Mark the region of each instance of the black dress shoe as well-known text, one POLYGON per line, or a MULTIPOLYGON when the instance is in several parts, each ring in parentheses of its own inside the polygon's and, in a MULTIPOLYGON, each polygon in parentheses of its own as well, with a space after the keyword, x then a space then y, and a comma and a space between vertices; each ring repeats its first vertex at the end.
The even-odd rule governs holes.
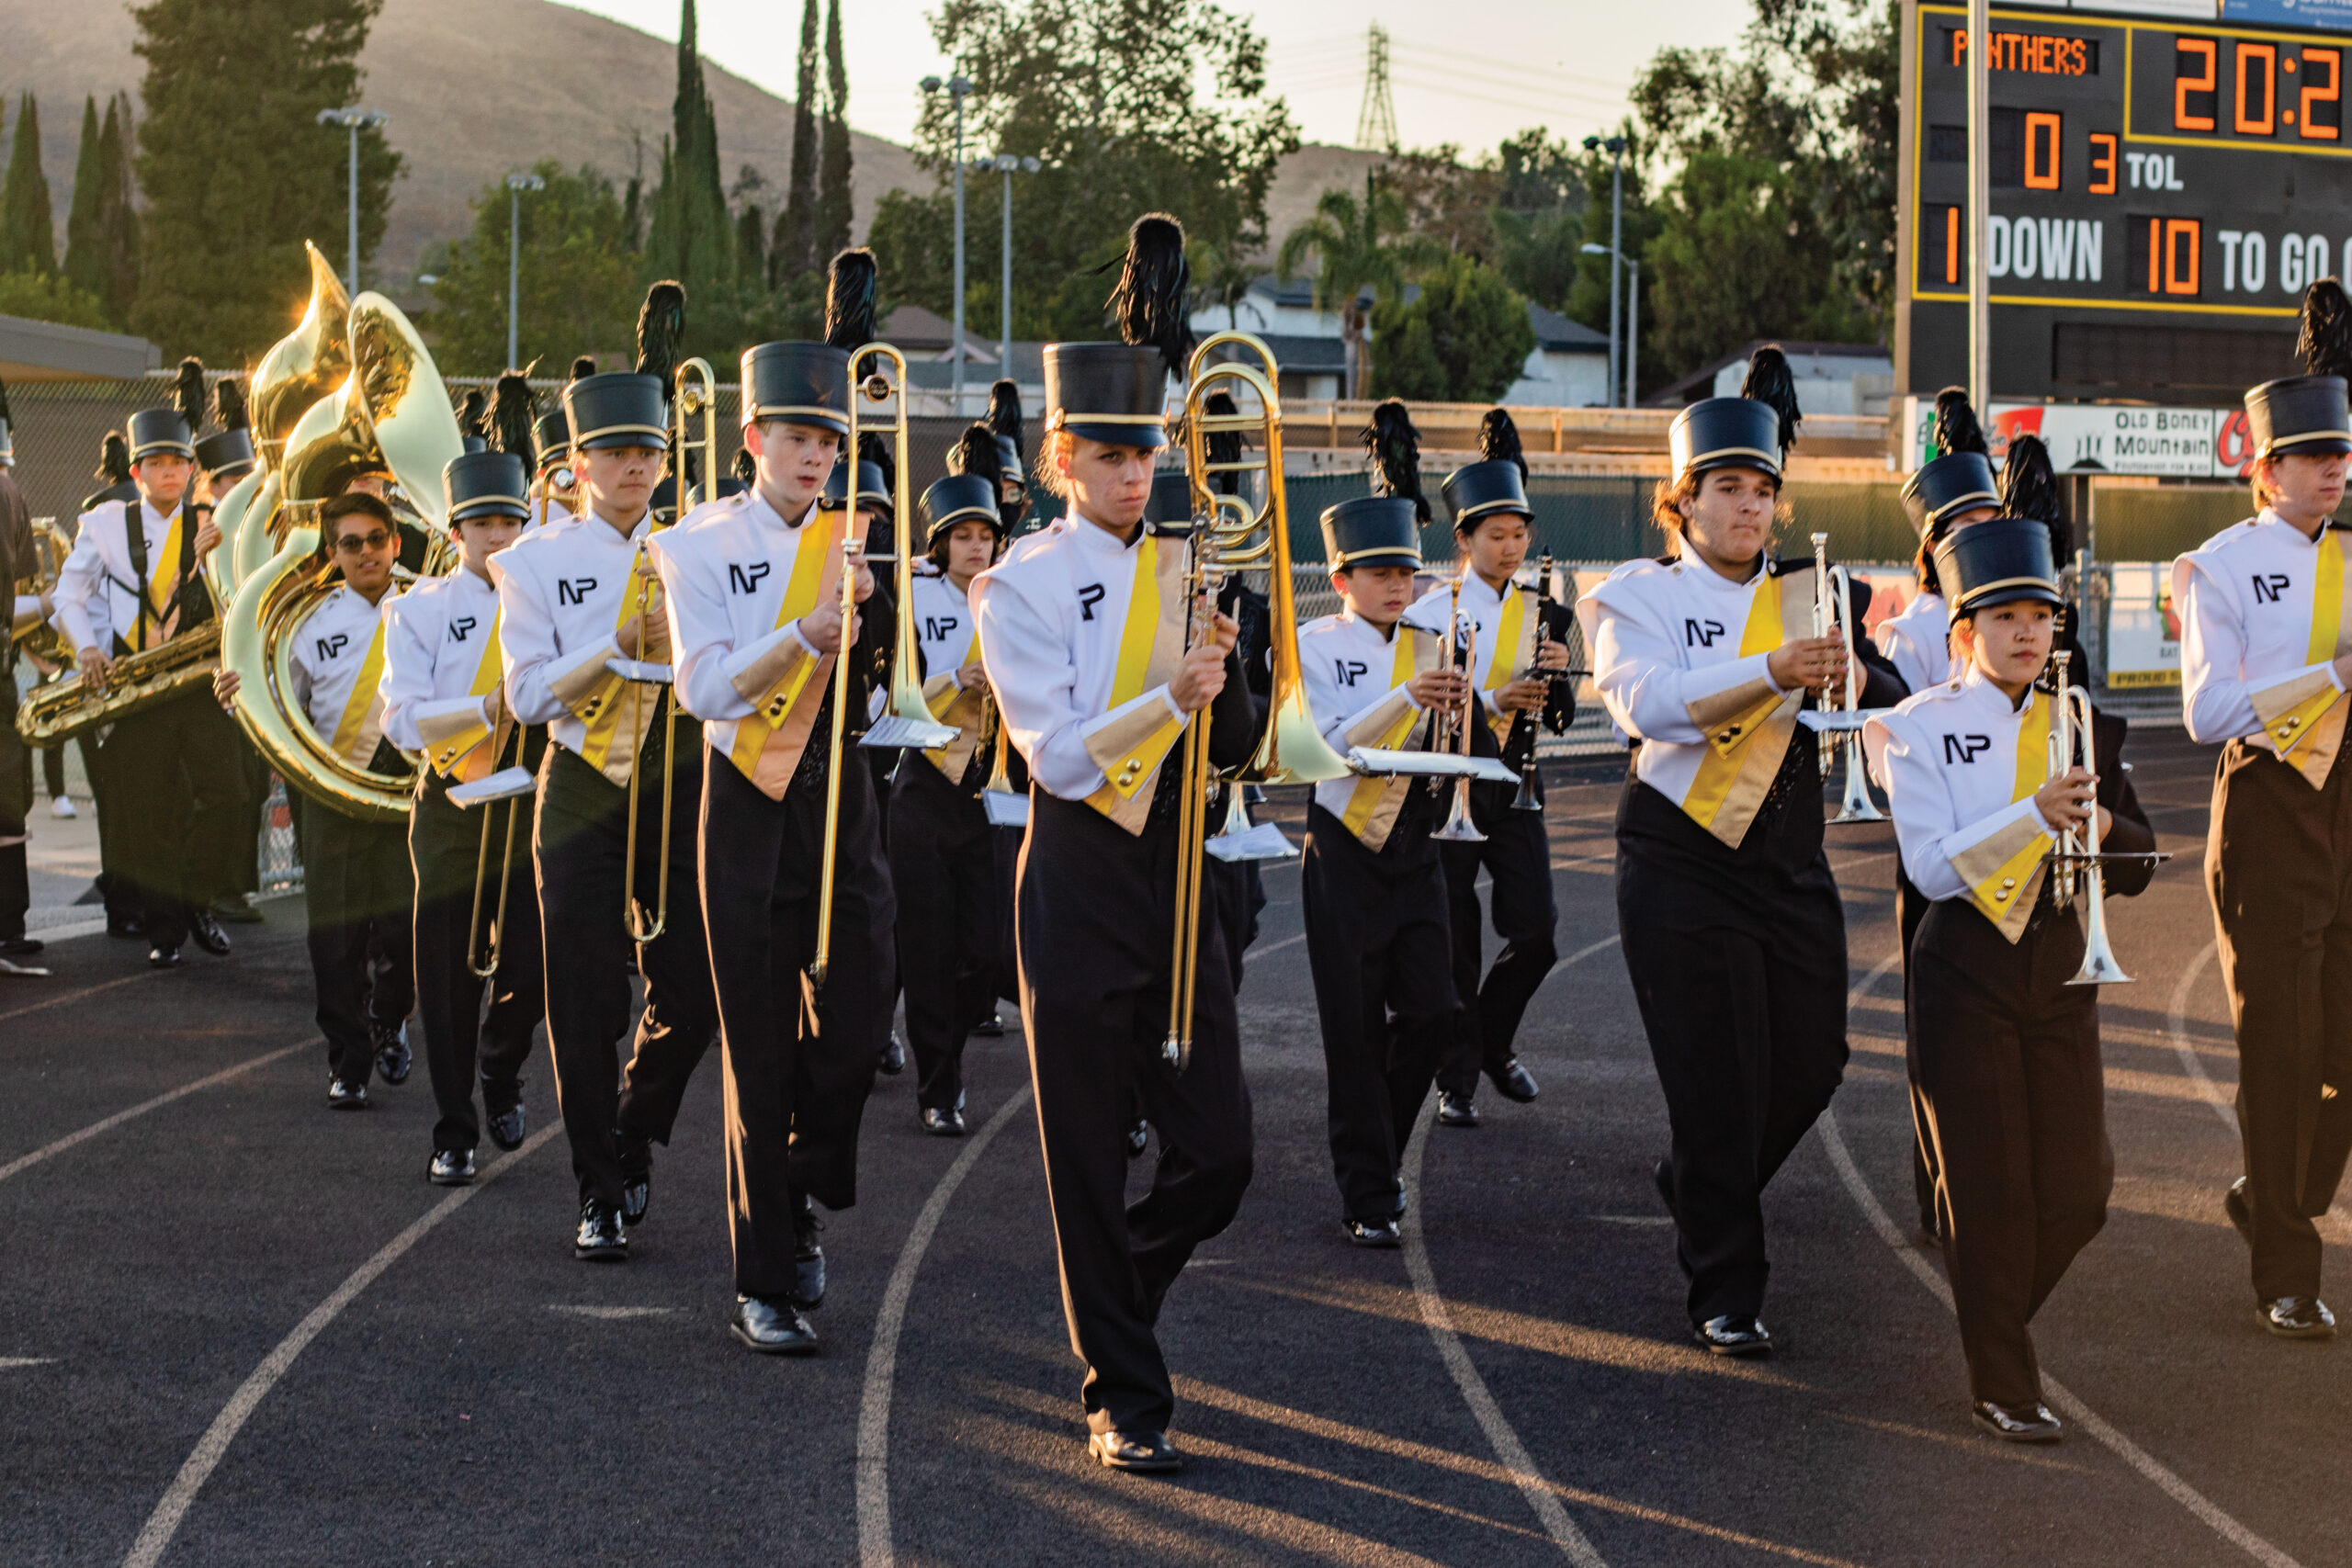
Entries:
POLYGON ((262 912, 241 897, 230 897, 214 901, 209 907, 209 913, 219 921, 236 924, 265 924, 265 917, 262 912))
POLYGON ((147 961, 153 969, 171 969, 180 966, 183 962, 179 946, 175 944, 169 946, 159 945, 151 947, 147 961))
POLYGON ((485 1120, 485 1129, 493 1144, 502 1150, 511 1151, 520 1146, 526 1136, 526 1111, 518 1098, 512 1102, 489 1111, 485 1120))
POLYGON ((367 1109, 368 1101, 365 1083, 353 1083, 339 1077, 331 1078, 327 1100, 329 1109, 339 1111, 356 1111, 367 1109))
POLYGON ((1402 1244, 1396 1216, 1367 1219, 1349 1218, 1343 1221, 1343 1229, 1351 1241, 1360 1247, 1381 1249, 1395 1249, 1402 1244))
POLYGON ((2335 1337, 2335 1323, 2332 1314, 2323 1302, 2312 1297, 2286 1296, 2261 1304, 2257 1310, 2262 1325, 2276 1337, 2299 1339, 2326 1339, 2335 1337))
POLYGON ((1498 1092, 1510 1100, 1521 1103, 1531 1102, 1538 1097, 1539 1089, 1536 1082, 1516 1057, 1511 1057, 1498 1066, 1487 1068, 1487 1077, 1498 1092))
POLYGON ((652 1162, 650 1139, 616 1132, 617 1156, 622 1176, 621 1219, 631 1227, 644 1221, 650 1203, 650 1178, 652 1162))
POLYGON ((957 1110, 925 1107, 920 1111, 921 1125, 925 1132, 934 1136, 944 1137, 962 1137, 966 1130, 964 1119, 957 1110))
POLYGON ((2225 1193, 2223 1203, 2225 1214, 2243 1239, 2251 1247, 2253 1240, 2253 1224, 2247 1179, 2241 1176, 2225 1193))
POLYGON ((36 955, 44 950, 45 943, 39 940, 20 935, 0 941, 0 956, 16 957, 36 955))
POLYGON ((1480 1117, 1471 1096, 1441 1090, 1438 1097, 1436 1118, 1438 1124, 1442 1126, 1474 1128, 1480 1124, 1480 1117))
POLYGON ((740 1295, 729 1325, 731 1335, 755 1353, 776 1355, 802 1355, 815 1352, 819 1344, 818 1336, 796 1306, 788 1303, 740 1295))
POLYGON ((1170 1472, 1182 1470, 1183 1460, 1161 1431, 1122 1432, 1114 1429, 1090 1434, 1089 1451, 1104 1468, 1140 1472, 1170 1472))
POLYGON ((907 1064, 907 1047, 897 1031, 893 1030, 888 1040, 878 1059, 877 1067, 882 1074, 895 1077, 903 1072, 907 1064))
POLYGON ((828 1285, 824 1252, 816 1238, 824 1227, 809 1198, 804 1194, 797 1197, 794 1224, 796 1272, 796 1284, 792 1303, 804 1309, 814 1309, 821 1304, 828 1285))
POLYGON ((988 1015, 971 1031, 972 1034, 985 1038, 1000 1038, 1005 1032, 1005 1025, 1001 1010, 992 1009, 988 1015))
POLYGON ((427 1180, 435 1186, 453 1187, 470 1185, 477 1178, 477 1168, 473 1151, 436 1150, 428 1164, 427 1180))
POLYGON ((378 1022, 370 1025, 376 1071, 388 1084, 396 1086, 405 1081, 413 1069, 413 1051, 406 1040, 405 1026, 403 1022, 387 1027, 378 1022))
POLYGON ((1140 1158, 1147 1151, 1148 1145, 1149 1123, 1147 1120, 1139 1118, 1128 1126, 1125 1134, 1127 1157, 1131 1160, 1140 1158))
POLYGON ((591 1198, 582 1201, 574 1245, 575 1258, 592 1261, 621 1261, 627 1257, 628 1241, 618 1210, 598 1199, 591 1198))
POLYGON ((1972 1416, 1978 1428, 2003 1441, 2028 1443, 2053 1443, 2060 1440, 2064 1431, 2063 1423, 2041 1404, 2006 1407, 1985 1400, 1972 1404, 1972 1416))
POLYGON ((191 911, 188 923, 190 935, 201 949, 215 956, 227 956, 231 950, 231 940, 208 908, 198 908, 191 911))
POLYGON ((1758 1318, 1750 1314, 1725 1314, 1707 1320, 1694 1329, 1695 1336, 1710 1351, 1717 1355, 1741 1357, 1769 1354, 1772 1347, 1771 1336, 1758 1318))

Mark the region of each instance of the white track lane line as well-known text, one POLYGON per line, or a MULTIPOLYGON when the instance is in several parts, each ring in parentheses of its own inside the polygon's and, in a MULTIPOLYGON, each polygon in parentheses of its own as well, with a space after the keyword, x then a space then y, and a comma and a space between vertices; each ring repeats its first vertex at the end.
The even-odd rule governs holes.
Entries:
POLYGON ((239 1387, 190 1453, 124 1559, 125 1568, 153 1568, 166 1551, 190 1506, 254 1410, 308 1346, 378 1277, 489 1183, 528 1156, 562 1130, 559 1120, 531 1135, 518 1149, 488 1164, 473 1185, 455 1190, 362 1264, 291 1330, 239 1387))
MULTIPOLYGON (((2243 1525, 2097 1414, 2045 1370, 2042 1379, 2049 1403, 2215 1532, 2267 1568, 2301 1568, 2299 1562, 2243 1525)), ((1950 1310, 1954 1303, 1948 1282, 1898 1227, 1860 1173, 1838 1130, 1833 1109, 1826 1109, 1815 1125, 1841 1181, 1871 1226, 1906 1269, 1950 1310)), ((1900 952, 1887 955, 1849 993, 1849 1009, 1862 999, 1898 964, 1900 952)))
POLYGON ((178 1100, 251 1071, 319 1043, 316 1035, 282 1048, 260 1055, 204 1077, 181 1086, 108 1116, 0 1167, 0 1180, 4 1180, 119 1125, 178 1100))
POLYGON ((2168 1006, 2167 1034, 2189 1077, 2198 1085, 2204 1099, 2235 1135, 2239 1131, 2232 1095, 2223 1092, 2206 1072, 2196 1051, 2187 1040, 2186 1018, 2190 994, 2207 968, 2217 957, 2217 944, 2208 944, 2189 964, 2176 987, 2168 1006))
POLYGON ((861 1568, 890 1568, 894 1562, 888 1474, 889 1431, 896 1359, 905 1316, 921 1263, 954 1195, 998 1133, 1031 1101, 1031 1087, 1025 1082, 978 1130, 943 1175, 912 1225, 887 1284, 869 1349, 859 1415, 856 1448, 855 1500, 861 1568))
POLYGON ((81 1000, 96 994, 148 977, 145 972, 120 976, 115 979, 62 993, 33 1003, 0 1013, 0 1022, 74 1001, 81 1000))
MULTIPOLYGON (((1404 1259, 1422 1316, 1439 1355, 1497 1457, 1563 1554, 1580 1568, 1606 1568, 1605 1561, 1566 1514, 1555 1487, 1532 1458, 1467 1354, 1435 1280, 1420 1224, 1423 1204, 1412 1203, 1400 1228, 1404 1259)), ((1402 1172, 1408 1193, 1419 1192, 1424 1155, 1432 1118, 1419 1117, 1405 1155, 1402 1172)), ((1619 942, 1612 936, 1571 953, 1555 967, 1554 974, 1619 942)))

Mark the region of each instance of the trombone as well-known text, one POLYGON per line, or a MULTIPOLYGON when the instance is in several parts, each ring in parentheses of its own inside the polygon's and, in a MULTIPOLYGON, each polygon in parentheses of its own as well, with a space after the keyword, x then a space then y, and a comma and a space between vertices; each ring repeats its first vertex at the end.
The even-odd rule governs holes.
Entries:
MULTIPOLYGON (((1162 1059, 1181 1073, 1188 1066, 1192 1043, 1200 942, 1201 905, 1204 890, 1204 852, 1213 766, 1207 746, 1213 708, 1205 705, 1189 717, 1181 735, 1176 906, 1171 960, 1169 1032, 1162 1047, 1162 1059)), ((1213 635, 1216 599, 1226 570, 1218 558, 1219 536, 1204 515, 1193 533, 1184 582, 1186 620, 1183 648, 1188 653, 1206 635, 1213 635)))
MULTIPOLYGON (((876 403, 896 400, 888 424, 894 439, 893 550, 895 608, 894 641, 888 693, 885 708, 860 738, 861 747, 895 750, 933 749, 953 742, 957 730, 936 720, 923 696, 916 674, 918 653, 911 600, 912 573, 910 429, 908 413, 906 358, 890 344, 874 342, 854 352, 849 361, 849 429, 844 457, 852 477, 844 500, 846 515, 854 519, 856 507, 856 474, 860 436, 859 395, 876 403), (896 370, 895 381, 879 368, 885 360, 896 370), (862 381, 857 371, 862 361, 870 368, 862 381)), ((844 553, 844 572, 852 565, 844 553)), ((845 645, 842 656, 845 667, 848 650, 845 645)))
POLYGON ((1845 664, 1844 691, 1826 693, 1819 744, 1821 770, 1826 774, 1841 748, 1845 761, 1843 795, 1839 813, 1829 820, 1831 825, 1883 822, 1888 818, 1870 799, 1860 727, 1862 717, 1851 611, 1851 580, 1845 565, 1829 566, 1826 557, 1827 533, 1816 532, 1810 535, 1815 555, 1814 636, 1822 637, 1835 633, 1841 640, 1845 664))
POLYGON ((832 703, 820 862, 819 911, 815 955, 806 973, 811 998, 822 989, 829 973, 832 911, 834 900, 846 714, 850 700, 851 638, 855 626, 857 573, 863 560, 863 542, 855 535, 855 485, 853 478, 842 513, 841 567, 839 592, 842 643, 834 657, 832 703))

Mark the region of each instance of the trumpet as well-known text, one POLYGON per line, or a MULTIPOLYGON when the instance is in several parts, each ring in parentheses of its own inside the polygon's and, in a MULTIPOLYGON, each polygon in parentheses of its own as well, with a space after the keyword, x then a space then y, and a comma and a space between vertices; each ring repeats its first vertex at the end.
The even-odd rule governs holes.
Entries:
MULTIPOLYGON (((2068 986, 2132 983, 2113 953, 2106 920, 2098 810, 2095 797, 2088 816, 2083 825, 2058 832, 2050 861, 2053 906, 2068 908, 2079 893, 2086 906, 2084 960, 2068 986)), ((2086 689, 2069 683, 2067 652, 2060 648, 2053 655, 2051 694, 2053 705, 2045 778, 2057 778, 2076 766, 2096 772, 2092 703, 2086 689)))
POLYGON ((1830 825, 1884 822, 1888 818, 1870 799, 1860 728, 1860 683, 1851 616, 1850 575, 1842 564, 1833 567, 1826 560, 1827 534, 1815 531, 1811 536, 1815 556, 1815 585, 1814 636, 1826 637, 1834 632, 1841 639, 1845 671, 1843 693, 1831 689, 1823 701, 1827 712, 1840 716, 1845 722, 1823 728, 1819 742, 1821 769, 1825 775, 1841 748, 1845 755, 1844 786, 1840 810, 1830 825))
POLYGON ((850 358, 849 431, 844 456, 853 474, 845 502, 847 514, 854 517, 859 431, 858 396, 878 403, 897 396, 890 424, 894 439, 893 556, 896 611, 889 687, 884 712, 868 728, 859 742, 862 747, 896 750, 937 748, 954 741, 957 731, 935 721, 916 678, 918 653, 912 607, 912 572, 910 430, 904 389, 907 377, 905 356, 891 344, 877 343, 860 347, 850 358), (895 382, 878 368, 885 359, 897 370, 895 382), (873 367, 862 383, 857 372, 861 361, 873 367))
MULTIPOLYGON (((1466 677, 1476 667, 1476 622, 1464 632, 1459 607, 1462 584, 1470 568, 1466 554, 1451 587, 1446 650, 1449 670, 1457 671, 1466 677)), ((1488 837, 1476 828, 1471 812, 1469 774, 1457 774, 1450 811, 1445 824, 1430 834, 1437 841, 1482 842, 1488 837)), ((1466 686, 1457 719, 1452 707, 1441 716, 1441 729, 1437 750, 1442 752, 1452 750, 1466 760, 1470 755, 1472 728, 1475 721, 1472 699, 1466 686), (1458 747, 1449 744, 1458 738, 1458 747)))

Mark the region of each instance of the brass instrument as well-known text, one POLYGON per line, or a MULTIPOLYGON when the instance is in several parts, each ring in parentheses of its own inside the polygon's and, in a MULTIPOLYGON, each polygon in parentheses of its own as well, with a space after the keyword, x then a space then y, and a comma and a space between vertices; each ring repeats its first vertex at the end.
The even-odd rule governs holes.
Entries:
POLYGON ((214 502, 212 521, 221 535, 219 544, 201 558, 198 568, 216 604, 226 604, 232 596, 236 580, 234 574, 235 547, 243 523, 267 479, 258 466, 238 480, 226 494, 214 502))
POLYGON ((198 681, 209 681, 218 666, 222 626, 215 619, 159 646, 113 660, 104 686, 92 687, 79 672, 33 689, 21 703, 17 718, 17 733, 29 747, 45 747, 119 720, 175 697, 198 681))
POLYGON ((859 740, 862 747, 897 750, 938 748, 955 740, 956 729, 937 722, 924 699, 917 675, 918 657, 912 603, 912 512, 910 484, 910 457, 904 355, 892 345, 875 342, 854 351, 849 362, 850 403, 845 457, 852 474, 844 506, 854 515, 860 430, 859 396, 878 403, 897 397, 891 424, 895 446, 893 564, 896 613, 889 687, 884 710, 859 740), (896 369, 895 383, 877 367, 885 359, 896 369), (874 367, 862 381, 858 372, 861 362, 874 367))
POLYGON ((1026 795, 1012 789, 1009 773, 1010 740, 1000 707, 990 685, 983 705, 984 740, 992 750, 993 769, 982 791, 982 808, 991 827, 1025 827, 1028 818, 1028 801, 1026 795))
POLYGON ((266 353, 249 378, 247 399, 258 466, 215 511, 223 539, 206 559, 207 580, 224 613, 246 577, 265 565, 283 545, 289 523, 279 515, 286 490, 278 471, 288 442, 305 415, 347 379, 351 367, 350 299, 333 265, 307 241, 311 288, 304 314, 292 332, 266 353), (232 512, 228 503, 243 494, 243 502, 232 512))
POLYGON ((681 520, 714 491, 718 437, 717 419, 718 402, 714 372, 707 360, 692 356, 676 366, 673 377, 673 468, 676 477, 678 502, 676 515, 681 520), (689 457, 700 453, 700 482, 688 486, 689 457), (703 428, 699 437, 691 436, 694 416, 700 414, 703 428))
MULTIPOLYGON (((35 562, 33 587, 35 595, 53 595, 62 576, 62 568, 71 552, 72 541, 51 518, 37 518, 31 524, 35 562)), ((75 659, 67 638, 44 617, 11 626, 11 639, 25 655, 47 664, 71 668, 75 659)))
MULTIPOLYGON (((624 918, 632 941, 642 945, 657 939, 666 930, 670 881, 670 849, 673 818, 677 708, 673 691, 664 708, 661 821, 655 907, 650 920, 644 917, 636 896, 637 840, 641 766, 633 763, 628 786, 624 842, 628 846, 624 874, 624 918)), ((659 584, 647 545, 640 541, 633 556, 628 593, 638 596, 637 647, 639 661, 648 649, 650 610, 659 584)), ((666 669, 638 664, 620 671, 630 677, 630 733, 641 733, 644 725, 645 685, 655 682, 637 677, 667 674, 666 669)), ((686 412, 681 401, 677 417, 683 426, 686 412)))
MULTIPOLYGON (((2076 974, 2065 983, 2075 986, 2132 983, 2113 953, 2104 910, 2103 861, 2115 857, 2102 853, 2098 805, 2094 795, 2090 813, 2081 827, 2058 832, 2049 861, 2053 906, 2064 910, 2080 892, 2086 904, 2084 959, 2076 974)), ((2053 705, 2045 779, 2057 778, 2076 766, 2096 773, 2093 707, 2087 690, 2069 683, 2067 651, 2060 647, 2053 651, 2050 693, 2053 705)))
POLYGON ((839 587, 840 645, 835 655, 824 825, 821 840, 819 909, 815 954, 807 973, 810 997, 822 990, 829 972, 832 911, 835 889, 842 774, 851 668, 851 637, 855 625, 857 572, 862 560, 863 543, 855 534, 854 479, 842 510, 841 573, 839 587))
MULTIPOLYGON (((496 789, 507 801, 506 829, 499 874, 500 890, 487 950, 477 959, 481 911, 485 892, 493 813, 485 810, 469 926, 466 962, 469 973, 479 979, 491 980, 499 967, 506 929, 513 858, 515 846, 521 799, 532 794, 537 784, 534 776, 517 765, 481 780, 476 790, 496 789)), ((501 724, 483 743, 493 747, 493 758, 503 749, 507 726, 501 724)), ((461 807, 476 803, 452 793, 451 798, 461 807)))
MULTIPOLYGON (((1212 767, 1208 746, 1213 704, 1190 715, 1176 746, 1181 749, 1176 888, 1170 992, 1170 1027, 1162 1047, 1162 1058, 1180 1074, 1189 1066, 1197 982, 1206 829, 1212 767)), ((1192 536, 1184 584, 1186 620, 1183 648, 1187 652, 1214 635, 1215 602, 1223 575, 1217 532, 1204 514, 1192 536)))
MULTIPOLYGON (((1471 569, 1466 552, 1451 586, 1445 649, 1448 670, 1463 674, 1466 684, 1457 717, 1450 706, 1440 717, 1440 735, 1434 750, 1442 753, 1451 749, 1465 761, 1471 756, 1475 711, 1467 682, 1476 667, 1476 623, 1471 623, 1465 634, 1460 613, 1460 599, 1463 583, 1471 569)), ((1476 827, 1471 808, 1469 774, 1457 774, 1450 811, 1445 824, 1431 831, 1430 838, 1437 841, 1483 842, 1488 837, 1476 827)))
POLYGON ((1838 635, 1841 639, 1846 664, 1843 694, 1832 690, 1824 694, 1823 709, 1838 720, 1822 726, 1819 741, 1821 769, 1825 776, 1841 748, 1845 756, 1844 784, 1840 809, 1829 825, 1883 822, 1888 818, 1870 799, 1860 726, 1860 682, 1851 614, 1850 577, 1844 565, 1829 566, 1826 558, 1827 534, 1817 532, 1811 535, 1815 556, 1814 636, 1838 635))

